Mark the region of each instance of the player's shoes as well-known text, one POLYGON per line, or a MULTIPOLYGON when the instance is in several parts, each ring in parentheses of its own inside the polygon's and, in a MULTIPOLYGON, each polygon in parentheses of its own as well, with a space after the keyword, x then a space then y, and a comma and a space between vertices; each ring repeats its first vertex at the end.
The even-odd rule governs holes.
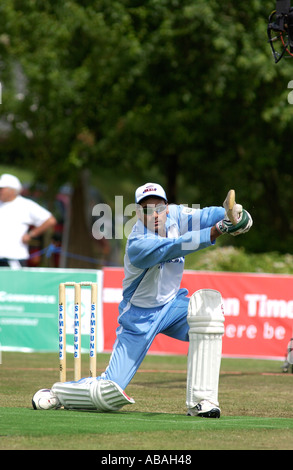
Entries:
POLYGON ((291 370, 293 374, 293 365, 292 365, 286 360, 283 365, 282 368, 283 373, 288 373, 290 368, 290 364, 291 366, 291 370))
POLYGON ((220 408, 215 405, 212 403, 206 400, 202 400, 202 401, 198 403, 195 407, 191 408, 189 408, 187 412, 187 416, 195 416, 207 418, 220 418, 220 408))

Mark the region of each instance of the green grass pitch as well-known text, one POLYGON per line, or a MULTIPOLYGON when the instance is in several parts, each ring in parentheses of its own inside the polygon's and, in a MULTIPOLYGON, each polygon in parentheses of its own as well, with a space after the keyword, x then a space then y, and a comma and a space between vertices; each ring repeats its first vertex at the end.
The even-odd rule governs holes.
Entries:
MULTIPOLYGON (((58 380, 58 354, 28 354, 3 352, 0 368, 0 450, 55 450, 144 451, 153 450, 174 452, 204 450, 293 450, 293 373, 283 374, 279 361, 272 361, 245 359, 222 359, 219 395, 222 414, 220 419, 208 419, 189 417, 185 415, 186 356, 147 356, 137 374, 125 391, 136 400, 136 404, 124 407, 120 412, 112 413, 61 410, 37 411, 32 409, 31 400, 33 393, 42 388, 48 388, 58 380)), ((109 360, 109 354, 99 354, 97 358, 98 371, 103 371, 109 360)), ((88 355, 82 355, 83 376, 87 376, 88 355)), ((72 359, 68 356, 69 380, 71 380, 73 365, 72 359)))

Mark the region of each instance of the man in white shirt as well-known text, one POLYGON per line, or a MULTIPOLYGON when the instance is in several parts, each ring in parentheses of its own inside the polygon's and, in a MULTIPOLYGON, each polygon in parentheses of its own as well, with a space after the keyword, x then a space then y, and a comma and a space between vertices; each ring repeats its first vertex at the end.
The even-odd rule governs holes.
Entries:
POLYGON ((31 239, 39 236, 56 224, 56 219, 49 211, 30 199, 25 198, 20 195, 22 186, 18 178, 10 174, 2 174, 0 178, 0 267, 6 266, 15 268, 26 264, 26 261, 29 257, 29 250, 28 245, 31 239), (29 227, 33 227, 30 231, 29 227))

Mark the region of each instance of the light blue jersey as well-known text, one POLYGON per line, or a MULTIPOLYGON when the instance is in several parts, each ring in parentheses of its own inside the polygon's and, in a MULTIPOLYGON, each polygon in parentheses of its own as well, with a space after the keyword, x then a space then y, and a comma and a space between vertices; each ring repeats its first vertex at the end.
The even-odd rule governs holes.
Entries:
POLYGON ((124 261, 125 277, 123 281, 123 299, 119 306, 118 328, 116 334, 116 339, 109 365, 101 377, 115 382, 124 390, 135 374, 157 334, 162 333, 179 340, 189 341, 188 333, 187 312, 189 300, 187 289, 179 289, 183 273, 185 255, 210 246, 210 230, 218 221, 224 218, 225 210, 221 207, 212 207, 201 209, 191 209, 184 206, 170 205, 166 223, 166 237, 162 237, 146 228, 140 219, 136 222, 128 239, 124 261))
POLYGON ((203 209, 191 209, 184 206, 170 205, 166 225, 166 237, 162 237, 146 228, 141 220, 137 221, 127 242, 124 264, 125 277, 123 283, 123 299, 138 307, 154 307, 161 306, 173 299, 179 290, 184 268, 184 261, 187 254, 211 246, 210 235, 210 228, 217 222, 223 218, 225 212, 223 208, 217 207, 211 207, 203 209))

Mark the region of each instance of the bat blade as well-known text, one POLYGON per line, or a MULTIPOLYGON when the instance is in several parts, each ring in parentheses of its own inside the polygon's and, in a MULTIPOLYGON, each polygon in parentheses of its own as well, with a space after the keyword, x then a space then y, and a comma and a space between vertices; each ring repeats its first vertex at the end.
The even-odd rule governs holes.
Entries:
POLYGON ((223 207, 225 208, 227 215, 230 221, 231 221, 233 225, 236 225, 238 221, 237 218, 237 214, 234 210, 233 212, 233 208, 235 204, 235 191, 236 190, 233 189, 229 190, 225 200, 223 203, 223 207))

